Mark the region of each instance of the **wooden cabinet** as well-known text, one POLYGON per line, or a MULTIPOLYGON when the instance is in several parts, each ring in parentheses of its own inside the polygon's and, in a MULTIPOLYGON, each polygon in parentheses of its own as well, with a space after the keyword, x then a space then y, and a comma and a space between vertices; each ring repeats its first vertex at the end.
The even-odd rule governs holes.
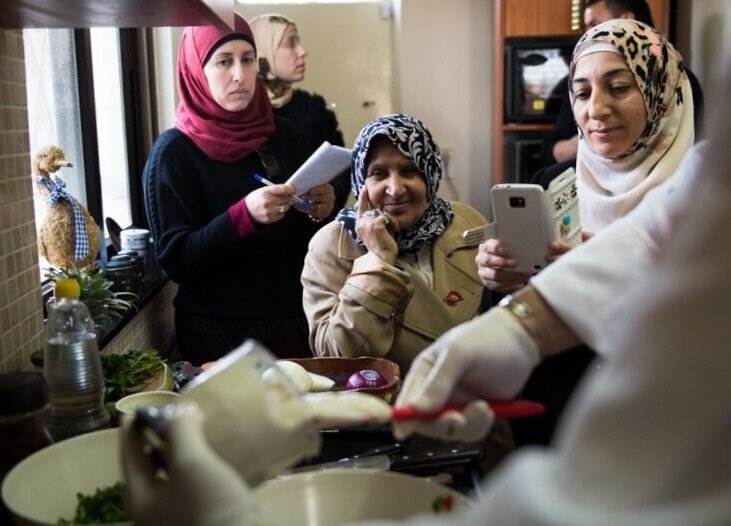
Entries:
POLYGON ((495 5, 502 4, 501 9, 503 36, 524 36, 581 34, 583 25, 583 0, 498 0, 495 5))
MULTIPOLYGON (((506 139, 514 139, 524 137, 535 142, 553 128, 552 124, 526 124, 506 123, 504 106, 505 38, 512 36, 580 36, 584 31, 583 18, 586 0, 494 0, 494 26, 493 83, 493 148, 492 183, 496 184, 511 179, 505 175, 506 139)), ((670 24, 670 0, 648 0, 656 29, 668 36, 670 24)))

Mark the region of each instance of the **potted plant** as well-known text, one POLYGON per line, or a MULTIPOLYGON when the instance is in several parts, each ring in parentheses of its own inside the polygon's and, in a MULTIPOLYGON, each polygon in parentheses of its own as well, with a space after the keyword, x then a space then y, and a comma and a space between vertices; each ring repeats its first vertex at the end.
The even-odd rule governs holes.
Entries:
MULTIPOLYGON (((54 283, 60 279, 73 279, 78 282, 81 290, 80 300, 85 303, 91 314, 97 329, 97 336, 100 338, 110 330, 117 321, 121 319, 129 309, 136 309, 135 303, 139 297, 135 294, 130 292, 116 292, 111 289, 113 282, 106 279, 102 273, 97 270, 96 272, 78 269, 74 264, 71 269, 67 270, 52 267, 46 272, 46 277, 51 279, 54 283)), ((55 302, 54 298, 50 298, 49 303, 55 302)))

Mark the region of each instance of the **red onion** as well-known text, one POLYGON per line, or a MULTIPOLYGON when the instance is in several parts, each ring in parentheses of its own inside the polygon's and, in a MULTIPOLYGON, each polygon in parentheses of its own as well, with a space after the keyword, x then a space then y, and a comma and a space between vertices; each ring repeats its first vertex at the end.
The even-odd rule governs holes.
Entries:
POLYGON ((377 372, 373 370, 361 370, 351 375, 348 380, 346 386, 349 389, 355 389, 371 387, 381 387, 387 384, 386 380, 377 372))

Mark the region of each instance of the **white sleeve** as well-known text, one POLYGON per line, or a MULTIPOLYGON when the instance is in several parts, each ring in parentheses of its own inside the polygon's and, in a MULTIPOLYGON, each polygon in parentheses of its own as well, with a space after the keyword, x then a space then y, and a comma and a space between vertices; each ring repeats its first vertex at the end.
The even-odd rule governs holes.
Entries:
POLYGON ((557 443, 557 451, 517 453, 491 481, 483 503, 484 524, 573 526, 630 524, 634 525, 693 526, 728 524, 731 517, 731 394, 729 342, 731 338, 731 235, 727 235, 731 219, 731 153, 716 154, 721 166, 709 165, 683 221, 677 224, 673 239, 657 260, 651 276, 624 294, 624 310, 604 331, 613 337, 616 350, 582 387, 572 401, 557 443))
POLYGON ((656 258, 672 235, 673 227, 685 213, 696 189, 694 185, 700 173, 700 160, 706 147, 702 143, 689 152, 674 175, 663 184, 652 190, 630 214, 614 223, 580 246, 572 250, 531 279, 531 284, 556 311, 563 320, 591 347, 603 355, 606 351, 598 340, 604 326, 625 303, 624 295, 651 275, 656 258))
MULTIPOLYGON (((672 239, 658 259, 651 276, 625 294, 625 308, 620 318, 604 331, 613 333, 617 351, 583 384, 569 406, 562 431, 554 449, 522 449, 512 456, 486 480, 483 499, 469 513, 420 522, 415 519, 404 524, 438 524, 445 526, 614 526, 625 523, 637 526, 712 526, 729 523, 731 515, 731 410, 731 353, 728 346, 731 339, 731 236, 726 233, 731 222, 731 170, 727 169, 723 183, 714 185, 707 178, 672 239)), ((373 523, 368 526, 387 526, 386 522, 373 523)))

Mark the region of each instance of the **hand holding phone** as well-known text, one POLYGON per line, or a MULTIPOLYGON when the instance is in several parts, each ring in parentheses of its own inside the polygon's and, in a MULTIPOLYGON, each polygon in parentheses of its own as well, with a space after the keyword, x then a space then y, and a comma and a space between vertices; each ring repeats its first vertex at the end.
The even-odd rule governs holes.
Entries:
POLYGON ((548 245, 554 236, 552 219, 543 203, 543 189, 539 185, 523 184, 500 184, 494 186, 491 191, 492 204, 495 221, 495 237, 505 244, 518 263, 517 267, 505 270, 522 273, 536 273, 548 264, 545 257, 549 250, 548 245))
POLYGON ((494 219, 495 237, 505 244, 518 262, 517 268, 512 269, 513 272, 536 273, 548 264, 546 257, 549 252, 549 242, 558 239, 573 246, 581 242, 581 227, 578 208, 578 198, 576 190, 576 175, 572 167, 553 180, 545 192, 541 186, 530 184, 496 184, 491 191, 494 219))

